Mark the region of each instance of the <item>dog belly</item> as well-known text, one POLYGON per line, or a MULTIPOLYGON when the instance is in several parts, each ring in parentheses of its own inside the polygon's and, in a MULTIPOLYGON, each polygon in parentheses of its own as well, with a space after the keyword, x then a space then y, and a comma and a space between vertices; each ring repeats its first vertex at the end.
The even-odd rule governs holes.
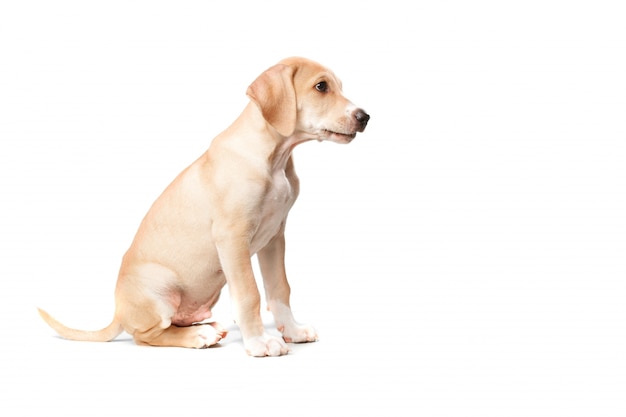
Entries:
POLYGON ((172 318, 172 324, 178 326, 187 326, 204 321, 212 316, 211 310, 219 298, 220 292, 222 290, 219 290, 205 301, 203 300, 198 300, 197 297, 186 297, 184 294, 173 297, 180 299, 177 311, 172 318))
POLYGON ((175 312, 172 318, 172 324, 179 326, 188 326, 194 323, 202 322, 212 316, 211 310, 218 300, 226 281, 223 273, 219 270, 213 273, 198 277, 184 287, 179 286, 174 289, 170 289, 168 296, 168 301, 174 308, 175 312))
POLYGON ((171 323, 178 326, 187 326, 211 318, 211 308, 215 305, 226 282, 224 275, 217 261, 208 264, 192 263, 186 268, 176 268, 153 262, 132 263, 126 258, 117 284, 116 295, 118 302, 135 304, 140 300, 156 307, 159 315, 164 315, 162 319, 171 319, 171 323))

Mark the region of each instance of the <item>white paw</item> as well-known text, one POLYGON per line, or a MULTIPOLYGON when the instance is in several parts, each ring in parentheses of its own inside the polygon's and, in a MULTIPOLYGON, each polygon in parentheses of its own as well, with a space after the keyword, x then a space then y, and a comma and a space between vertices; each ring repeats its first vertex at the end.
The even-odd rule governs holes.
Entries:
POLYGON ((249 338, 243 341, 247 353, 251 356, 259 357, 272 356, 280 356, 289 353, 290 349, 282 339, 277 337, 272 336, 264 332, 263 335, 249 338))
POLYGON ((222 340, 227 335, 227 331, 221 327, 218 323, 208 323, 195 326, 197 329, 196 347, 201 349, 210 347, 216 344, 222 340))
POLYGON ((319 339, 316 330, 312 326, 304 324, 305 325, 295 324, 295 323, 289 326, 285 325, 285 326, 279 328, 283 335, 284 340, 289 343, 298 343, 315 342, 319 339))

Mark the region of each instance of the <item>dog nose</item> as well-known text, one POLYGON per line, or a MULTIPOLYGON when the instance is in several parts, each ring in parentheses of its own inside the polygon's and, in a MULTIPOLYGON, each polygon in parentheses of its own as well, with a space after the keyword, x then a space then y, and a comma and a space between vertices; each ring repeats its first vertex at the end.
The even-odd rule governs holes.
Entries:
POLYGON ((370 118, 370 117, 365 111, 361 109, 357 109, 354 116, 356 120, 359 124, 361 131, 365 129, 370 118))

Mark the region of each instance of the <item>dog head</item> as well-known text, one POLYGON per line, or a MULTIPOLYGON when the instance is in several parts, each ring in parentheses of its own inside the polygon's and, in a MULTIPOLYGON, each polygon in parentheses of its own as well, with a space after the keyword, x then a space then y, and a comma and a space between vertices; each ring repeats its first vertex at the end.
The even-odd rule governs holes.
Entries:
POLYGON ((349 143, 357 134, 365 129, 370 117, 364 110, 357 107, 342 95, 341 81, 328 69, 315 62, 303 58, 295 57, 285 59, 261 74, 248 88, 247 94, 258 106, 267 122, 281 135, 286 137, 296 135, 305 139, 329 140, 340 143, 349 143))

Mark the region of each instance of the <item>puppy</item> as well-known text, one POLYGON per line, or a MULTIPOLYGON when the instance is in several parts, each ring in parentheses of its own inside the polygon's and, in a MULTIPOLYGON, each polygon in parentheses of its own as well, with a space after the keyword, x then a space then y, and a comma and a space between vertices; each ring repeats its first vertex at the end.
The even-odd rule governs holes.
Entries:
POLYGON ((136 343, 144 345, 204 348, 214 345, 226 336, 226 330, 215 322, 206 323, 224 285, 228 285, 235 320, 240 329, 246 353, 253 356, 279 356, 290 352, 286 342, 312 342, 318 340, 314 327, 297 323, 290 308, 290 289, 284 267, 285 241, 284 233, 287 214, 298 196, 299 185, 291 155, 295 145, 311 140, 327 140, 339 143, 350 143, 366 127, 370 116, 343 96, 339 79, 328 69, 315 62, 302 58, 293 57, 284 60, 262 73, 246 90, 250 101, 235 122, 213 140, 207 152, 182 172, 166 189, 149 210, 123 259, 115 291, 116 307, 113 322, 100 331, 85 331, 68 328, 40 309, 43 319, 64 338, 87 341, 110 341, 124 331, 132 335, 136 343), (260 298, 250 259, 255 253, 258 257, 268 308, 272 313, 283 339, 266 333, 260 317, 260 298))

